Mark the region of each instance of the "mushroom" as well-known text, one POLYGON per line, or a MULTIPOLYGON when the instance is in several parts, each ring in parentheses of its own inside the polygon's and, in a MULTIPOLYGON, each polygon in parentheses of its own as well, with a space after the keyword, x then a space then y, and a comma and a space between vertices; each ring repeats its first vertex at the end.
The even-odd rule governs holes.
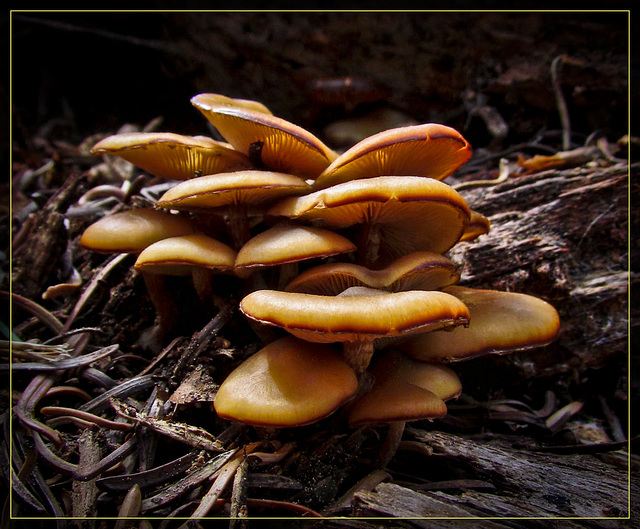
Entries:
POLYGON ((306 178, 316 178, 338 155, 308 131, 283 119, 264 112, 243 106, 225 104, 215 100, 211 94, 200 94, 191 99, 192 104, 201 111, 227 142, 239 151, 247 155, 256 166, 261 166, 273 171, 293 174, 306 178))
POLYGON ((309 185, 303 180, 293 175, 267 171, 250 170, 200 176, 180 183, 168 190, 158 201, 156 206, 160 208, 191 211, 200 214, 213 214, 226 217, 228 221, 228 229, 232 238, 232 245, 237 251, 250 237, 250 213, 261 215, 262 208, 271 202, 286 196, 302 194, 308 191, 309 185), (256 210, 249 212, 250 207, 256 210))
POLYGON ((280 270, 278 288, 282 288, 298 271, 298 262, 311 259, 327 258, 336 255, 355 251, 356 247, 351 241, 336 233, 328 230, 284 222, 278 224, 255 236, 244 245, 238 253, 235 264, 236 272, 242 276, 256 269, 278 266, 280 270))
POLYGON ((90 151, 94 154, 105 154, 116 155, 155 176, 177 180, 186 180, 200 174, 210 174, 251 168, 252 165, 247 156, 235 150, 228 144, 202 136, 187 136, 171 133, 133 132, 113 135, 98 142, 90 151))
POLYGON ((406 290, 437 290, 455 283, 459 280, 460 274, 455 264, 450 260, 442 255, 431 252, 413 252, 397 259, 385 268, 380 270, 373 270, 354 263, 327 263, 306 270, 293 279, 286 287, 287 291, 313 294, 336 295, 352 286, 363 286, 396 292, 406 290))
POLYGON ((201 302, 206 306, 211 299, 212 293, 212 275, 216 272, 233 272, 236 253, 232 248, 206 235, 200 234, 193 234, 163 239, 149 246, 140 253, 134 265, 146 278, 158 276, 175 276, 190 275, 201 302))
POLYGON ((445 416, 447 412, 445 401, 457 397, 462 391, 461 383, 454 371, 445 366, 418 362, 395 350, 385 350, 375 361, 370 371, 374 381, 371 390, 357 399, 349 408, 349 422, 352 428, 368 424, 388 424, 389 428, 379 461, 380 466, 386 465, 398 448, 407 421, 430 420, 445 416))
POLYGON ((559 330, 559 318, 555 309, 547 302, 529 295, 518 293, 476 289, 459 286, 450 286, 443 291, 461 300, 470 310, 470 324, 465 328, 458 328, 446 333, 435 332, 414 337, 398 343, 397 347, 417 360, 429 362, 452 362, 492 353, 503 353, 545 345, 554 340, 559 330))
MULTIPOLYGON (((184 216, 147 208, 123 211, 104 217, 89 226, 83 233, 80 240, 80 246, 92 251, 104 253, 131 253, 138 254, 147 248, 165 239, 191 235, 196 231, 192 221, 184 216)), ((165 333, 173 327, 177 311, 173 298, 167 294, 163 282, 144 273, 145 285, 154 305, 160 325, 155 326, 149 342, 152 348, 161 342, 165 333)))
POLYGON ((397 258, 415 251, 429 251, 442 254, 451 248, 462 236, 469 220, 470 210, 465 200, 451 187, 435 179, 418 177, 381 176, 347 182, 301 196, 282 199, 267 210, 266 216, 281 216, 316 223, 324 228, 341 229, 357 226, 359 230, 356 241, 361 257, 362 264, 368 267, 382 267, 397 258))
POLYGON ((326 296, 269 290, 258 290, 244 297, 240 304, 240 309, 248 318, 267 325, 277 326, 298 337, 308 341, 320 343, 343 342, 343 355, 348 364, 360 375, 364 372, 374 353, 374 339, 409 335, 468 323, 468 312, 465 304, 453 296, 437 291, 407 291, 394 293, 361 287, 353 287, 337 296, 326 296))
POLYGON ((103 217, 85 229, 80 240, 80 245, 84 248, 92 251, 106 253, 138 253, 151 244, 157 241, 168 237, 191 234, 195 229, 192 221, 184 216, 156 210, 149 208, 142 208, 123 211, 103 217))
POLYGON ((471 155, 471 148, 467 141, 454 129, 444 125, 430 123, 396 128, 377 133, 359 142, 334 160, 318 177, 314 183, 314 189, 320 189, 356 179, 388 175, 427 177, 442 180, 451 174, 462 165, 467 162, 471 155))
POLYGON ((471 210, 470 220, 459 242, 473 240, 482 235, 489 233, 491 225, 490 220, 477 211, 471 210))
POLYGON ((198 105, 213 107, 225 106, 228 107, 243 108, 248 110, 260 112, 271 115, 273 114, 265 105, 257 101, 245 99, 228 97, 221 94, 211 93, 203 93, 194 97, 198 105))
POLYGON ((308 342, 289 336, 272 342, 240 364, 221 384, 214 401, 215 410, 219 417, 254 425, 273 427, 292 427, 310 424, 326 417, 353 397, 358 387, 357 377, 353 371, 329 345, 308 342))

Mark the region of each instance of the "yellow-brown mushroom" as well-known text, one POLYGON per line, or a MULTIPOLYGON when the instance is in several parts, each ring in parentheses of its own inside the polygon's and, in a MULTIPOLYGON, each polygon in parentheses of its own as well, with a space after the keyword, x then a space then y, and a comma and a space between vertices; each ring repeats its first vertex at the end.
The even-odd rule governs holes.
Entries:
POLYGON ((281 200, 268 209, 267 216, 281 216, 317 224, 328 229, 343 229, 357 226, 359 231, 354 237, 361 257, 361 264, 371 268, 381 267, 402 256, 415 251, 429 251, 442 254, 451 248, 462 236, 469 221, 470 211, 466 201, 451 187, 435 179, 418 177, 381 176, 347 182, 297 197, 289 197, 281 200))
POLYGON ((259 290, 244 297, 240 304, 241 311, 251 319, 267 325, 277 326, 298 337, 308 341, 322 343, 343 342, 345 360, 359 373, 363 373, 370 361, 374 351, 374 339, 403 336, 469 323, 467 307, 456 298, 440 291, 407 291, 394 293, 359 287, 353 287, 338 296, 323 296, 271 290, 259 290))
POLYGON ((247 156, 234 149, 228 144, 202 136, 188 136, 171 133, 155 133, 133 132, 113 135, 98 142, 92 149, 91 153, 114 155, 128 161, 137 167, 155 176, 177 180, 186 180, 200 174, 209 174, 248 169, 253 167, 247 156))
POLYGON ((304 271, 287 284, 285 290, 293 292, 326 295, 336 295, 350 287, 357 286, 365 286, 373 288, 392 291, 415 290, 437 290, 455 283, 459 280, 460 274, 455 264, 450 260, 442 255, 431 252, 412 252, 394 261, 385 268, 378 270, 373 270, 354 263, 330 263, 319 265, 304 271))
POLYGON ((279 267, 278 288, 282 288, 298 271, 298 262, 313 259, 325 259, 336 255, 354 252, 357 248, 351 241, 333 231, 307 226, 284 222, 276 225, 260 233, 252 238, 239 250, 235 264, 236 272, 241 276, 245 276, 252 271, 269 267, 279 267))
POLYGON ((270 203, 287 196, 302 194, 309 191, 309 185, 303 180, 293 175, 268 171, 249 170, 201 176, 180 183, 168 190, 158 201, 156 206, 160 208, 190 211, 198 214, 223 216, 226 220, 228 230, 232 239, 232 245, 237 251, 250 237, 250 217, 255 216, 260 221, 264 210, 270 203))
POLYGON ((420 176, 442 180, 451 174, 462 165, 467 162, 471 155, 471 148, 467 141, 453 128, 438 124, 429 123, 391 129, 373 135, 361 141, 338 157, 318 177, 314 183, 314 189, 322 189, 351 180, 391 175, 406 176, 420 176))
POLYGON ((436 332, 410 338, 397 344, 399 348, 417 360, 429 362, 452 362, 492 353, 502 353, 546 345, 555 339, 560 325, 558 314, 554 307, 545 301, 526 294, 467 288, 460 286, 450 286, 443 291, 461 300, 470 310, 470 324, 465 328, 458 328, 446 333, 436 332))
POLYGON ((377 462, 382 466, 386 465, 398 448, 407 421, 428 420, 444 417, 447 412, 445 401, 456 397, 462 392, 462 385, 457 375, 448 367, 415 361, 395 350, 386 350, 376 359, 370 371, 374 381, 371 390, 358 398, 349 408, 349 424, 354 427, 370 424, 377 425, 384 424, 388 425, 388 432, 377 462))
POLYGON ((151 244, 165 238, 193 233, 195 229, 193 222, 187 217, 149 208, 141 208, 119 212, 100 219, 86 228, 80 240, 80 245, 84 248, 92 251, 106 253, 138 253, 151 244))
POLYGON ((166 283, 165 276, 191 276, 193 284, 204 309, 209 310, 212 305, 217 305, 212 288, 212 277, 214 273, 228 273, 232 275, 236 252, 226 245, 212 238, 202 234, 192 234, 167 238, 150 245, 139 254, 134 266, 141 273, 150 297, 156 311, 157 321, 153 339, 160 344, 174 331, 179 314, 182 308, 176 304, 175 296, 166 283))
POLYGON ((247 155, 254 164, 263 166, 269 170, 293 174, 305 178, 316 178, 338 155, 308 131, 283 119, 264 112, 243 106, 222 104, 212 98, 210 94, 200 94, 191 99, 192 104, 201 111, 227 142, 239 151, 247 155))
POLYGON ((230 374, 221 385, 214 400, 215 411, 220 417, 253 425, 273 427, 290 427, 306 425, 325 418, 353 397, 358 387, 358 381, 354 372, 331 347, 325 344, 309 343, 291 336, 287 336, 271 343, 247 359, 230 374))

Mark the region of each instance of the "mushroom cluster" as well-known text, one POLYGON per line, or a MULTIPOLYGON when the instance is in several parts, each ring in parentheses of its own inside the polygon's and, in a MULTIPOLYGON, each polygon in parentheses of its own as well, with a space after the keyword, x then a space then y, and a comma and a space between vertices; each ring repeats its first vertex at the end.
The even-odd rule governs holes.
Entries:
POLYGON ((560 326, 557 312, 550 304, 529 295, 459 287, 460 271, 444 254, 458 243, 488 233, 490 221, 469 207, 462 195, 442 181, 471 158, 471 146, 455 129, 439 124, 412 125, 374 134, 342 153, 335 152, 309 132, 272 114, 262 103, 203 93, 190 100, 226 141, 164 133, 116 134, 96 143, 93 153, 117 155, 155 176, 177 181, 150 209, 135 209, 103 218, 85 230, 80 244, 89 250, 138 253, 135 266, 144 277, 163 329, 170 329, 177 310, 162 279, 169 275, 189 275, 205 310, 215 310, 215 273, 233 274, 242 286, 240 310, 253 325, 275 327, 275 338, 231 372, 219 389, 213 406, 220 417, 258 426, 289 427, 313 423, 344 407, 349 425, 390 424, 398 437, 406 421, 442 417, 447 413, 446 401, 461 394, 460 380, 445 363, 543 345, 554 339, 560 326))

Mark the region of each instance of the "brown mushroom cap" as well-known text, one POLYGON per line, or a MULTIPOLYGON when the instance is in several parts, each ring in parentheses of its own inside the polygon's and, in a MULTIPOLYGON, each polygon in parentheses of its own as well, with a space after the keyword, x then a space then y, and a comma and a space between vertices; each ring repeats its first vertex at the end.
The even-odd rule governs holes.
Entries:
POLYGON ((257 101, 244 99, 233 98, 219 94, 211 93, 203 93, 196 96, 195 98, 200 105, 206 105, 212 107, 225 106, 229 107, 242 108, 267 114, 272 114, 272 112, 263 104, 257 101))
POLYGON ((442 254, 451 248, 463 234, 469 219, 470 211, 466 202, 453 188, 439 181, 429 178, 402 176, 381 176, 347 182, 302 196, 282 199, 267 210, 267 216, 279 216, 317 222, 327 228, 339 229, 361 224, 372 230, 376 230, 383 262, 387 263, 403 255, 416 251, 430 251, 442 254))
POLYGON ((210 174, 252 168, 251 162, 245 155, 235 150, 228 144, 202 136, 187 136, 171 133, 155 133, 133 132, 113 135, 98 142, 92 149, 92 153, 116 155, 155 176, 178 180, 186 180, 199 174, 210 174))
POLYGON ((444 290, 459 299, 469 307, 470 315, 470 324, 465 328, 458 328, 446 333, 437 332, 414 337, 399 343, 397 347, 417 360, 429 362, 456 361, 491 353, 503 353, 540 346, 550 343, 557 335, 559 328, 559 318, 555 309, 547 302, 526 294, 475 289, 452 285, 444 290))
POLYGON ((286 291, 323 295, 336 295, 350 287, 357 286, 365 286, 397 292, 405 290, 437 290, 455 283, 459 280, 460 275, 454 263, 442 255, 429 252, 414 252, 398 259, 382 270, 372 270, 363 266, 351 263, 329 263, 316 266, 301 273, 286 286, 286 291))
POLYGON ((292 194, 301 194, 308 191, 309 185, 301 179, 293 175, 267 171, 249 170, 201 176, 180 183, 168 190, 157 202, 157 206, 168 209, 189 210, 207 209, 239 204, 261 205, 292 194))
POLYGON ((268 345, 246 360, 227 377, 220 387, 214 401, 215 412, 222 418, 259 426, 286 427, 302 426, 319 420, 331 414, 355 394, 358 387, 357 377, 353 371, 330 346, 319 344, 313 344, 291 337, 285 337, 268 345))
POLYGON ((447 412, 445 401, 458 396, 463 388, 457 375, 450 369, 444 366, 417 362, 396 351, 390 350, 382 353, 376 360, 370 371, 374 378, 374 384, 371 390, 352 404, 349 413, 349 422, 351 426, 375 423, 402 422, 415 420, 439 418, 445 416, 447 412))
POLYGON ((102 218, 91 225, 84 231, 79 244, 86 249, 98 252, 104 252, 137 253, 156 241, 170 237, 194 233, 194 227, 191 221, 186 217, 148 208, 143 208, 119 212, 102 218))
POLYGON ((439 291, 408 291, 393 293, 376 291, 375 295, 339 296, 323 296, 271 290, 259 290, 248 295, 240 302, 240 309, 248 317, 264 324, 282 327, 291 334, 312 342, 351 342, 403 335, 467 323, 468 312, 464 303, 454 297, 439 291))
POLYGON ((236 268, 241 269, 281 265, 313 258, 324 258, 336 255, 355 251, 356 247, 352 242, 337 233, 324 229, 286 223, 282 223, 268 229, 249 240, 239 251, 235 263, 236 268))
POLYGON ((134 266, 137 269, 145 272, 166 275, 191 275, 194 267, 203 267, 211 270, 226 271, 233 271, 236 252, 228 246, 208 236, 201 234, 184 235, 161 240, 145 248, 139 255, 134 266))
POLYGON ((239 151, 248 155, 252 160, 252 149, 259 145, 259 161, 270 170, 294 174, 304 177, 316 178, 338 155, 306 130, 278 117, 259 111, 232 105, 217 104, 210 96, 197 95, 191 99, 192 104, 201 111, 225 139, 239 151))
POLYGON ((467 141, 454 129, 442 124, 426 124, 395 128, 375 134, 361 141, 334 160, 318 177, 313 185, 315 189, 324 188, 354 179, 391 175, 421 176, 442 180, 451 174, 467 161, 471 155, 471 148, 467 141))
POLYGON ((477 211, 471 210, 470 220, 460 240, 461 241, 469 241, 475 239, 481 235, 489 233, 491 226, 489 219, 477 211))

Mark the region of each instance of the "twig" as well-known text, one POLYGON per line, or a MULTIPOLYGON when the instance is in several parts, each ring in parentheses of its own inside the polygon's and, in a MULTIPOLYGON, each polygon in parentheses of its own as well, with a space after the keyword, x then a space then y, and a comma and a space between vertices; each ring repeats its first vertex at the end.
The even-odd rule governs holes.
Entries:
POLYGON ((230 450, 216 456, 201 467, 189 473, 179 481, 162 490, 153 496, 143 500, 141 507, 141 513, 161 507, 174 500, 208 479, 222 468, 236 452, 236 450, 230 450))
POLYGON ((74 479, 80 481, 91 480, 129 455, 136 449, 137 445, 134 437, 132 437, 115 450, 92 466, 78 467, 73 475, 74 479))
MULTIPOLYGON (((245 446, 242 452, 237 454, 221 468, 211 487, 202 499, 198 507, 191 516, 191 519, 201 518, 206 516, 234 476, 247 454, 257 447, 259 443, 253 443, 253 444, 245 446)), ((180 527, 180 529, 188 529, 189 521, 180 527)))
POLYGON ((117 255, 104 265, 100 271, 92 278, 87 287, 83 292, 70 314, 61 331, 62 332, 68 332, 70 329, 73 322, 97 287, 100 282, 121 262, 130 254, 123 253, 117 255))
POLYGON ((457 191, 461 191, 459 190, 478 187, 495 186, 505 181, 509 178, 511 171, 508 159, 504 158, 501 158, 499 164, 499 174, 497 178, 492 180, 479 180, 464 182, 452 187, 457 191))
POLYGON ((123 399, 127 397, 147 389, 154 386, 158 378, 151 375, 146 375, 139 377, 135 377, 124 382, 116 386, 97 397, 91 401, 82 405, 79 409, 85 411, 96 413, 103 411, 109 407, 111 398, 123 399))
POLYGON ((563 135, 562 136, 562 145, 564 151, 568 151, 571 147, 571 128, 570 119, 565 98, 564 96, 559 78, 559 64, 563 63, 580 64, 576 61, 563 54, 558 56, 552 61, 551 68, 551 81, 562 126, 563 135))
POLYGON ((100 427, 114 430, 127 431, 131 430, 132 425, 128 423, 118 422, 112 421, 87 412, 71 408, 55 406, 47 406, 40 409, 40 413, 48 417, 68 417, 77 418, 94 424, 100 427))
POLYGON ((100 488, 116 492, 121 492, 130 489, 132 485, 137 485, 142 488, 147 487, 156 486, 166 482, 183 474, 190 468, 198 456, 198 452, 189 452, 189 453, 175 460, 155 468, 138 473, 114 476, 108 476, 97 480, 96 484, 100 488))
POLYGON ((167 421, 156 419, 145 415, 115 399, 111 399, 110 404, 119 415, 175 440, 188 445, 194 448, 217 452, 223 452, 225 449, 217 439, 207 431, 200 428, 183 423, 171 423, 167 421))

